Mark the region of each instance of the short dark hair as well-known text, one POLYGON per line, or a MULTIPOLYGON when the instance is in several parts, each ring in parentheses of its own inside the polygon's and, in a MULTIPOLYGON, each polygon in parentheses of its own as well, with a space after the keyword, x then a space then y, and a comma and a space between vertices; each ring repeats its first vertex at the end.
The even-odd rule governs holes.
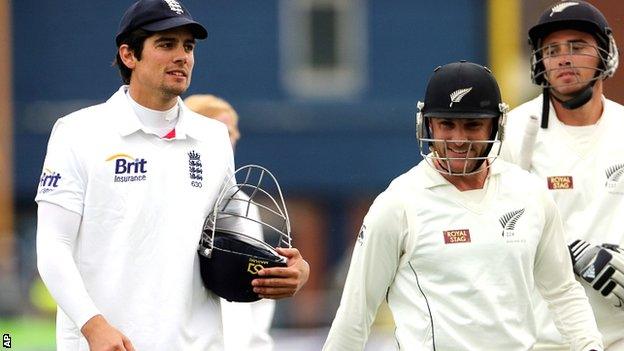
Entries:
MULTIPOLYGON (((141 29, 136 29, 125 36, 120 42, 119 46, 126 44, 128 45, 130 50, 134 52, 135 57, 139 60, 141 59, 143 49, 145 40, 154 33, 141 29)), ((118 50, 113 65, 115 65, 119 68, 120 75, 124 84, 129 84, 132 73, 132 70, 125 65, 121 59, 118 50)))

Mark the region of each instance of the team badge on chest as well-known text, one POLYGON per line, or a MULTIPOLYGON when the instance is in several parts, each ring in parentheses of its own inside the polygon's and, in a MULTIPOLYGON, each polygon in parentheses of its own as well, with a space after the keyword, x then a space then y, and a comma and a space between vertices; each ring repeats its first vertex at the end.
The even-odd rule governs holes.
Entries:
POLYGON ((191 181, 190 184, 194 187, 201 188, 203 185, 203 172, 201 160, 201 155, 193 150, 188 153, 189 159, 189 176, 191 181))
POLYGON ((515 237, 515 228, 518 221, 522 216, 526 210, 523 208, 521 209, 508 212, 499 218, 499 222, 503 228, 502 236, 506 238, 511 238, 515 237))
POLYGON ((605 170, 605 174, 607 179, 605 183, 605 186, 609 192, 614 193, 620 193, 618 194, 624 193, 624 186, 622 181, 624 173, 624 164, 620 163, 621 164, 615 164, 609 167, 605 170))

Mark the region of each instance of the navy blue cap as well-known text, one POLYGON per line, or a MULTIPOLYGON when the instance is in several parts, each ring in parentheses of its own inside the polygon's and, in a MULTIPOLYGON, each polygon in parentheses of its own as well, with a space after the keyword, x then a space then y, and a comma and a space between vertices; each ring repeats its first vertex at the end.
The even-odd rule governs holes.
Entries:
POLYGON ((193 20, 192 16, 188 11, 179 1, 173 0, 139 0, 127 9, 120 22, 118 32, 116 38, 116 43, 118 48, 125 36, 137 29, 142 29, 151 32, 156 32, 178 27, 183 26, 188 26, 196 39, 205 39, 207 36, 207 30, 199 23, 193 20))

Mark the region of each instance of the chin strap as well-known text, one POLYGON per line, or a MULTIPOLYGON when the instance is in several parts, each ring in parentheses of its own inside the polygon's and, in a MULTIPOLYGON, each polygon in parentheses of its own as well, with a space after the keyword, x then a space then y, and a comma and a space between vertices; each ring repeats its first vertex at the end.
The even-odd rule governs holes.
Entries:
MULTIPOLYGON (((434 161, 437 165, 441 167, 447 174, 452 175, 461 175, 477 173, 476 171, 485 163, 488 165, 491 163, 486 159, 483 159, 479 160, 475 166, 471 170, 461 173, 454 173, 444 165, 446 164, 440 160, 443 158, 437 157, 434 161)), ((484 170, 488 168, 486 166, 484 170)), ((436 153, 435 150, 434 153, 436 153)))
POLYGON ((596 81, 595 80, 585 86, 577 95, 570 99, 563 101, 553 94, 551 94, 549 88, 544 88, 543 91, 542 117, 541 122, 541 128, 545 129, 548 128, 549 111, 550 109, 549 99, 551 95, 556 101, 560 102, 565 109, 572 110, 576 109, 584 105, 592 99, 593 93, 593 88, 596 81))
POLYGON ((543 91, 542 112, 541 125, 540 125, 542 129, 547 129, 548 127, 548 123, 550 107, 550 91, 548 88, 544 88, 543 91))
POLYGON ((554 98, 561 103, 563 107, 569 110, 575 109, 580 107, 587 103, 592 97, 593 93, 593 88, 595 81, 589 84, 581 91, 575 96, 569 100, 563 101, 560 99, 553 95, 553 99, 554 98))

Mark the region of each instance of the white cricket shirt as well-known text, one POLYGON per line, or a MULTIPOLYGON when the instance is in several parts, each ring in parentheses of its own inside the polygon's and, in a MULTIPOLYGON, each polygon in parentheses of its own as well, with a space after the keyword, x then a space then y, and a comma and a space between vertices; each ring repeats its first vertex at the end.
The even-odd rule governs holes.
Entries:
MULTIPOLYGON (((198 115, 186 108, 179 98, 180 114, 173 139, 167 140, 144 132, 125 95, 125 85, 105 103, 80 110, 58 120, 51 134, 36 201, 56 204, 81 215, 82 219, 76 241, 71 243, 73 258, 87 293, 97 310, 115 327, 128 336, 137 350, 222 350, 221 319, 218 298, 203 287, 199 273, 197 249, 205 217, 211 210, 226 176, 233 172, 233 155, 226 128, 221 123, 198 115)), ((88 346, 78 330, 90 315, 85 316, 71 299, 58 307, 59 350, 88 350, 88 346), (73 311, 71 316, 63 311, 73 311)), ((83 306, 93 314, 93 306, 83 306)))
MULTIPOLYGON (((275 307, 275 300, 269 299, 262 299, 258 301, 248 303, 230 302, 222 298, 220 298, 223 322, 224 351, 272 351, 274 345, 273 340, 269 332, 272 323, 275 307)), ((254 238, 259 240, 264 241, 264 237, 261 224, 251 221, 243 221, 244 228, 241 232, 254 238)), ((262 220, 257 206, 252 205, 247 217, 260 221, 262 220)), ((236 196, 243 199, 249 199, 248 195, 241 190, 236 196)))
POLYGON ((558 213, 552 200, 530 174, 502 161, 495 161, 491 168, 481 201, 473 202, 474 194, 467 196, 458 190, 424 161, 395 180, 375 201, 366 216, 356 243, 341 302, 323 350, 362 350, 379 305, 385 297, 392 312, 396 325, 396 340, 400 350, 529 350, 535 341, 535 325, 532 312, 531 293, 535 286, 551 301, 550 306, 556 313, 560 328, 574 340, 574 350, 588 350, 600 346, 600 339, 582 288, 574 279, 558 213))
MULTIPOLYGON (((585 127, 571 127, 565 125, 556 117, 556 113, 551 103, 550 110, 549 127, 545 130, 540 128, 535 141, 530 171, 541 178, 542 186, 551 193, 561 213, 565 229, 565 239, 568 244, 577 239, 583 239, 595 245, 610 243, 624 246, 624 229, 621 218, 624 213, 624 141, 622 133, 624 129, 624 106, 603 97, 603 113, 596 125, 585 127)), ((530 115, 541 118, 542 104, 542 95, 512 110, 509 115, 501 156, 512 162, 518 162, 521 152, 523 135, 530 115)), ((583 283, 606 347, 618 341, 624 342, 624 311, 613 306, 597 292, 588 285, 583 283)), ((546 343, 563 343, 562 338, 553 326, 552 320, 542 301, 538 298, 537 306, 538 316, 538 330, 544 331, 539 339, 546 343)))

